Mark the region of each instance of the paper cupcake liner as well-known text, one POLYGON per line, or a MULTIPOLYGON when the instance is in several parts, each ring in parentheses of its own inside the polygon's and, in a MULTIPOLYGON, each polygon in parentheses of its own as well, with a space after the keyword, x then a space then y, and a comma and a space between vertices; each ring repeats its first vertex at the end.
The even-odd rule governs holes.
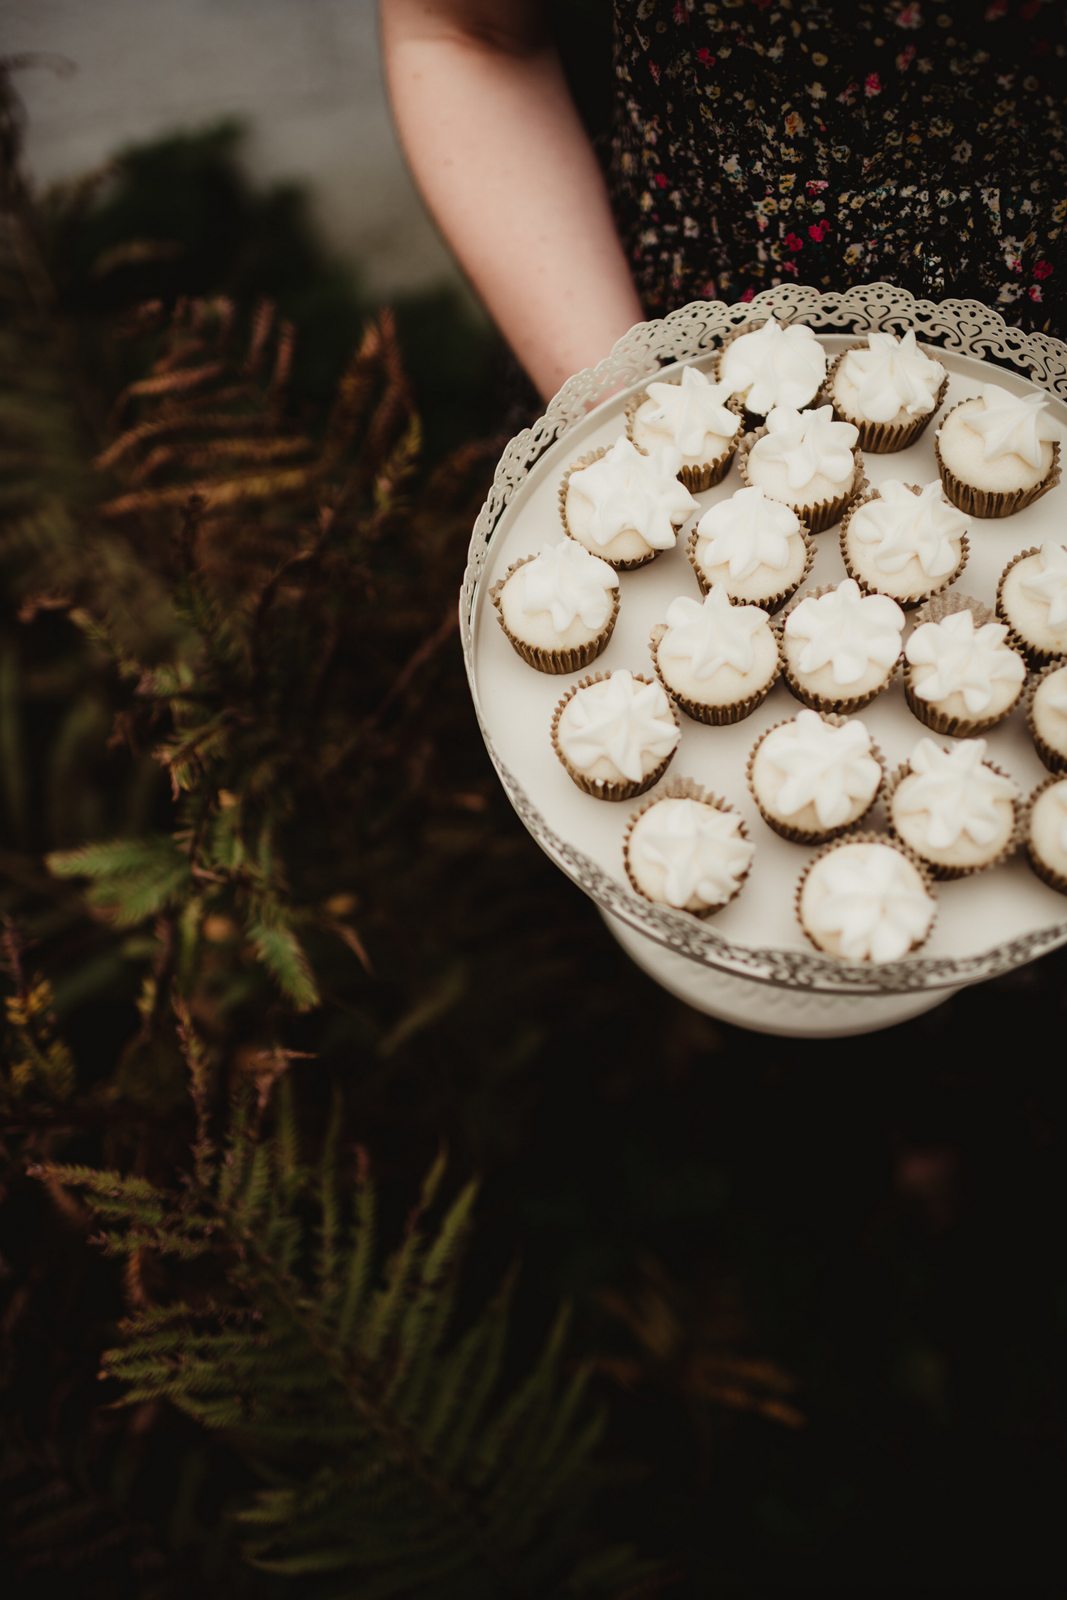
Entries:
POLYGON ((668 683, 659 664, 658 653, 659 644, 667 629, 667 624, 656 624, 650 636, 650 651, 656 675, 671 701, 693 720, 712 726, 722 726, 731 725, 743 720, 754 712, 764 701, 779 676, 780 668, 776 669, 766 686, 740 701, 722 705, 709 705, 691 700, 668 683))
MULTIPOLYGON (((739 818, 738 835, 747 841, 750 837, 744 821, 734 806, 687 778, 676 777, 669 780, 658 794, 649 798, 630 816, 623 838, 623 860, 627 877, 635 892, 652 904, 668 904, 652 900, 638 884, 631 870, 629 855, 630 838, 637 821, 659 801, 665 799, 690 799, 739 818)), ((751 870, 751 859, 741 875, 732 893, 724 901, 687 913, 703 920, 719 912, 739 895, 751 870)))
MULTIPOLYGON (((1047 476, 1032 488, 998 492, 979 489, 960 480, 943 462, 939 445, 940 427, 934 445, 938 469, 947 498, 963 512, 981 518, 1003 518, 1014 514, 1040 498, 1059 483, 1061 474, 1059 441, 1053 441, 1053 456, 1051 468, 1047 476)), ((946 414, 941 423, 941 429, 959 405, 967 402, 961 401, 946 414)))
MULTIPOLYGON (((579 690, 611 677, 610 673, 598 672, 581 680, 568 691, 556 706, 551 723, 551 742, 557 757, 574 783, 584 792, 597 799, 608 801, 620 801, 630 799, 647 791, 662 777, 677 751, 677 744, 647 776, 635 781, 597 781, 582 773, 567 760, 558 742, 558 728, 561 715, 567 703, 579 690)), ((676 727, 680 729, 681 725, 676 707, 668 694, 668 704, 676 727)), ((646 684, 654 682, 642 674, 633 673, 634 681, 646 684)))
POLYGON ((1032 812, 1036 803, 1042 794, 1057 783, 1063 781, 1063 774, 1052 774, 1036 787, 1025 804, 1021 824, 1027 859, 1032 870, 1046 885, 1059 893, 1067 895, 1067 878, 1050 866, 1038 853, 1032 844, 1031 831, 1032 812))
POLYGON ((790 613, 806 598, 819 598, 838 587, 832 584, 819 586, 795 597, 792 603, 773 620, 771 627, 778 635, 780 659, 783 679, 794 697, 810 708, 823 713, 837 713, 848 717, 863 709, 888 688, 896 674, 903 658, 903 649, 879 687, 854 697, 840 697, 830 700, 807 687, 797 678, 786 654, 784 640, 784 629, 790 613))
POLYGON ((1036 645, 1026 638, 1011 620, 1003 601, 1003 588, 1009 573, 1015 565, 1027 558, 1041 553, 1039 547, 1032 547, 1019 553, 1007 564, 998 581, 995 604, 997 616, 1009 629, 1007 643, 1025 658, 1031 667, 1037 667, 1056 662, 1063 665, 1067 656, 1067 648, 1056 650, 1036 645))
MULTIPOLYGON (((1025 675, 1015 698, 1005 709, 988 718, 953 717, 940 712, 930 703, 917 696, 914 690, 912 664, 905 657, 903 673, 906 701, 916 718, 933 731, 952 737, 969 737, 978 735, 1002 721, 1016 707, 1026 685, 1025 675)), ((917 612, 914 619, 916 628, 928 622, 939 622, 945 617, 965 609, 970 610, 978 627, 997 621, 993 611, 981 602, 956 590, 950 590, 935 596, 917 612)))
MULTIPOLYGON (((728 441, 725 450, 711 461, 690 466, 682 466, 677 475, 678 480, 692 493, 702 492, 715 486, 725 478, 744 431, 743 425, 732 440, 728 441)), ((626 430, 627 437, 642 454, 648 453, 635 442, 633 435, 634 422, 637 410, 649 397, 647 391, 643 391, 627 400, 625 408, 626 430)), ((732 394, 725 403, 727 409, 744 421, 744 409, 737 397, 732 394)), ((672 378, 659 380, 673 382, 672 378)))
MULTIPOLYGON (((790 506, 807 525, 811 534, 815 535, 834 525, 841 517, 846 509, 868 485, 864 473, 864 462, 861 450, 857 447, 854 452, 854 473, 849 487, 831 500, 820 502, 814 505, 790 506)), ((766 427, 762 426, 742 436, 737 455, 738 472, 746 486, 754 486, 748 470, 748 458, 754 444, 767 433, 766 427)))
POLYGON ((620 592, 618 586, 611 591, 613 599, 611 613, 601 632, 588 644, 550 651, 530 644, 518 638, 508 627, 503 615, 500 597, 506 583, 517 570, 535 560, 536 556, 528 556, 513 563, 502 578, 489 590, 489 596, 498 614, 498 621, 506 637, 520 657, 535 669, 548 674, 559 675, 570 673, 590 665, 609 643, 618 617, 620 602, 620 592))
MULTIPOLYGON (((1012 801, 1013 825, 1007 840, 1001 850, 987 861, 967 866, 949 866, 929 858, 914 846, 907 845, 898 831, 893 819, 892 806, 893 796, 903 779, 913 772, 909 762, 904 762, 886 778, 883 795, 887 817, 887 824, 890 834, 918 857, 935 881, 951 881, 983 872, 1008 860, 1019 847, 1023 836, 1024 805, 1020 800, 1012 801)), ((1010 779, 1011 775, 994 763, 989 761, 981 763, 1000 776, 1010 779)))
MULTIPOLYGON (((944 401, 949 381, 947 371, 934 398, 934 404, 929 412, 899 424, 873 422, 848 413, 832 395, 833 383, 838 369, 849 351, 869 348, 861 342, 848 347, 837 356, 829 368, 818 401, 832 406, 837 417, 856 426, 859 431, 859 448, 874 454, 898 453, 916 442, 937 413, 944 401)), ((919 347, 923 354, 930 354, 924 347, 919 347)))
POLYGON ((1063 660, 1057 660, 1050 663, 1030 679, 1027 689, 1025 714, 1027 725, 1037 753, 1045 767, 1053 774, 1059 776, 1067 773, 1067 755, 1053 748, 1040 734, 1035 724, 1033 712, 1036 695, 1041 682, 1053 673, 1067 665, 1063 660))
MULTIPOLYGON (((845 843, 880 844, 895 849, 915 868, 934 904, 934 912, 926 933, 922 939, 914 942, 906 954, 910 955, 928 941, 936 923, 938 904, 931 875, 925 863, 906 845, 894 836, 868 832, 855 834, 847 834, 827 845, 813 856, 805 866, 797 883, 794 900, 797 918, 804 936, 821 953, 843 961, 848 958, 835 956, 816 940, 803 921, 800 911, 802 892, 808 876, 818 861, 845 843)), ((871 962, 857 964, 878 965, 871 962)))
MULTIPOLYGON (((797 579, 766 597, 745 599, 729 594, 730 603, 734 605, 757 605, 772 615, 782 607, 808 577, 815 559, 816 547, 806 524, 801 518, 800 532, 806 549, 805 563, 797 579)), ((686 546, 686 553, 702 593, 705 597, 712 587, 697 559, 698 531, 699 523, 695 523, 690 530, 686 546)))
MULTIPOLYGON (((768 812, 762 804, 754 786, 753 773, 758 750, 770 733, 794 720, 788 717, 764 731, 751 750, 746 765, 746 779, 749 790, 764 822, 781 837, 791 842, 808 844, 828 842, 849 832, 867 817, 882 793, 887 760, 872 738, 869 753, 881 769, 882 776, 869 802, 854 818, 833 827, 814 831, 797 828, 768 812)), ((842 727, 850 718, 837 713, 821 713, 824 721, 835 727, 842 727)))
MULTIPOLYGON (((854 568, 847 545, 848 533, 853 515, 863 506, 881 497, 877 488, 869 488, 851 504, 845 513, 841 524, 839 541, 842 559, 848 575, 854 579, 865 594, 881 594, 893 600, 905 610, 913 609, 946 589, 959 578, 969 558, 969 542, 965 531, 960 537, 961 552, 959 562, 950 573, 932 581, 931 585, 918 594, 904 598, 886 589, 879 589, 854 568)), ((918 486, 907 484, 907 488, 917 495, 922 492, 918 486)))
MULTIPOLYGON (((570 529, 567 518, 566 505, 568 485, 572 473, 591 465, 608 453, 608 447, 601 448, 571 463, 564 474, 559 491, 559 508, 564 531, 566 535, 581 544, 570 529)), ((602 552, 589 552, 598 555, 617 572, 636 570, 648 564, 664 552, 658 549, 651 549, 647 555, 628 559, 613 559, 602 552)))

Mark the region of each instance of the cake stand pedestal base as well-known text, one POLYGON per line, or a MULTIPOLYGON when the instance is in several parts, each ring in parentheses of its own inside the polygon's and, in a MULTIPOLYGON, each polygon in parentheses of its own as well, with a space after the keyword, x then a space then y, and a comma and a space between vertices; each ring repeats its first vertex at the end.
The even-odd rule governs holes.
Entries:
POLYGON ((654 941, 602 908, 600 912, 610 932, 634 962, 660 985, 691 1006, 718 1019, 758 1032, 791 1037, 847 1037, 876 1031, 910 1019, 938 1006, 959 990, 950 988, 887 995, 847 995, 781 987, 702 965, 654 941))

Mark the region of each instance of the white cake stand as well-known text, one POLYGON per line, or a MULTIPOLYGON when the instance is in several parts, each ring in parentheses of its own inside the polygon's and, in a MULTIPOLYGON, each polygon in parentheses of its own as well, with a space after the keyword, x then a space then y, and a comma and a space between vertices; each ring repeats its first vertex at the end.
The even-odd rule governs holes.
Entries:
MULTIPOLYGON (((711 1015, 767 1033, 833 1037, 879 1030, 932 1008, 962 987, 1005 972, 1067 942, 1067 902, 1034 877, 1021 855, 994 870, 937 887, 939 911, 933 934, 920 954, 879 968, 835 961, 812 950, 796 923, 793 891, 812 851, 778 838, 761 820, 744 781, 746 757, 762 731, 800 709, 781 681, 753 716, 729 728, 708 728, 683 717, 683 736, 667 777, 690 776, 740 809, 757 849, 743 895, 708 922, 647 902, 632 891, 622 869, 622 836, 633 806, 601 802, 578 791, 551 750, 549 728, 554 705, 582 674, 554 677, 527 667, 501 632, 487 592, 513 561, 559 541, 558 485, 569 462, 619 435, 627 399, 668 361, 708 368, 725 334, 768 313, 812 326, 831 356, 867 330, 914 331, 934 346, 951 376, 944 410, 991 380, 1018 393, 1045 390, 1067 447, 1067 345, 1042 334, 1024 334, 975 301, 923 302, 890 285, 874 284, 831 295, 795 285, 767 290, 749 303, 698 302, 631 330, 603 363, 570 379, 538 422, 507 446, 473 533, 459 608, 468 679, 487 749, 516 812, 545 852, 596 902, 608 927, 629 955, 663 987, 711 1015)), ((685 527, 674 550, 621 579, 622 597, 616 632, 595 668, 649 671, 648 635, 676 594, 700 595, 685 553, 685 527)), ((970 558, 955 588, 992 605, 1000 572, 1017 552, 1066 533, 1067 485, 1062 484, 1015 517, 972 524, 970 558)), ((893 769, 926 731, 907 708, 899 678, 861 714, 893 769)), ((989 756, 1028 792, 1046 776, 1018 709, 988 734, 989 756)), ((889 477, 920 484, 934 480, 933 424, 913 447, 894 456, 866 456, 867 477, 875 485, 889 477)), ((818 536, 816 562, 805 588, 844 577, 836 527, 818 536)), ((721 485, 697 497, 702 512, 741 484, 733 467, 721 485)), ((863 827, 885 822, 877 807, 863 827)))

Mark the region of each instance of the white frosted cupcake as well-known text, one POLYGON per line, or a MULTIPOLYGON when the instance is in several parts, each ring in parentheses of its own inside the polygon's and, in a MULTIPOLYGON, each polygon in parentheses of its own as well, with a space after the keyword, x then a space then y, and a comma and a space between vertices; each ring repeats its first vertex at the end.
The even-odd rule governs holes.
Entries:
POLYGON ((1047 412, 1048 402, 1036 393, 1020 397, 997 385, 986 384, 980 396, 962 401, 946 415, 937 434, 935 453, 947 497, 963 511, 982 518, 998 518, 1013 514, 1043 495, 1059 481, 1059 433, 1047 412))
POLYGON ((1012 641, 1036 665, 1067 655, 1067 546, 1047 541, 1041 547, 1024 551, 1007 566, 999 582, 996 600, 997 613, 1011 630, 1012 641))
POLYGON ((612 446, 574 464, 564 478, 560 493, 562 518, 566 533, 594 555, 610 563, 617 570, 630 570, 646 564, 662 551, 675 547, 678 527, 698 508, 695 499, 677 478, 682 453, 672 446, 658 447, 645 455, 623 435, 612 446))
POLYGON ((889 684, 899 662, 905 617, 899 606, 885 595, 864 596, 853 579, 845 579, 839 585, 814 591, 793 605, 781 623, 780 642, 784 675, 793 694, 815 710, 851 712, 864 707, 889 684))
POLYGON ((1047 885, 1062 894, 1067 894, 1067 779, 1054 776, 1045 781, 1031 796, 1025 826, 1027 854, 1033 870, 1047 885))
POLYGON ((922 945, 928 936, 936 914, 936 902, 929 890, 923 870, 906 848, 891 840, 867 834, 834 842, 811 862, 801 878, 797 893, 798 918, 805 934, 818 949, 842 960, 878 964, 899 960, 922 945))
POLYGON ((863 458, 857 447, 859 430, 852 424, 834 420, 830 405, 804 412, 778 407, 769 414, 764 428, 746 436, 739 451, 738 466, 744 481, 794 509, 814 534, 834 524, 863 487, 863 458))
POLYGON ((619 606, 619 579, 611 565, 593 556, 573 540, 566 538, 537 556, 515 563, 490 592, 502 629, 518 654, 529 664, 541 671, 556 674, 572 672, 590 664, 609 642, 617 618, 619 606))
POLYGON ((754 419, 760 420, 778 405, 800 410, 810 404, 822 386, 826 372, 826 354, 811 329, 802 324, 784 325, 772 318, 754 330, 743 330, 730 336, 724 344, 717 361, 717 378, 742 399, 746 412, 754 419))
POLYGON ((892 832, 913 850, 935 878, 954 879, 991 867, 1006 859, 1017 843, 1019 786, 1005 773, 984 759, 987 747, 983 739, 964 740, 948 749, 925 737, 919 740, 908 761, 891 779, 886 799, 892 832))
POLYGON ((794 593, 809 572, 814 559, 814 547, 797 512, 756 488, 743 488, 708 509, 690 532, 686 550, 704 594, 717 584, 724 585, 733 604, 758 604, 773 613, 794 593))
POLYGON ((843 352, 830 368, 824 392, 839 416, 859 428, 861 449, 874 453, 890 453, 906 449, 921 435, 943 400, 949 377, 943 365, 919 349, 914 331, 909 329, 901 339, 887 332, 871 332, 866 343, 843 352))
POLYGON ((701 602, 682 596, 670 602, 666 622, 652 629, 651 648, 656 672, 673 700, 692 718, 711 725, 732 724, 751 714, 767 695, 779 673, 778 647, 763 608, 733 605, 724 586, 715 586, 701 602))
POLYGON ((748 762, 748 784, 764 820, 778 835, 800 844, 826 841, 858 823, 874 805, 885 771, 880 754, 861 720, 827 716, 805 709, 792 720, 769 729, 755 745, 748 762))
POLYGON ((666 445, 681 451, 680 481, 691 491, 701 492, 717 484, 725 476, 740 437, 742 426, 740 409, 728 406, 732 391, 726 383, 714 383, 694 367, 686 366, 679 378, 649 383, 644 393, 636 396, 627 411, 629 437, 639 450, 649 453, 666 445))
POLYGON ((705 917, 719 910, 739 893, 750 868, 755 851, 739 814, 725 803, 685 780, 668 782, 664 792, 651 800, 632 818, 624 840, 624 865, 633 889, 650 901, 705 917))
POLYGON ((583 680, 557 705, 552 724, 552 746, 570 777, 585 792, 599 799, 624 800, 646 791, 664 774, 680 739, 679 719, 661 685, 622 669, 583 680))
POLYGON ((939 480, 920 487, 888 479, 855 502, 844 515, 840 537, 842 557, 847 571, 865 592, 886 594, 905 607, 915 606, 949 586, 961 572, 968 557, 967 516, 945 500, 939 480))
POLYGON ((1067 772, 1067 665, 1056 662, 1045 668, 1033 681, 1027 697, 1027 723, 1038 755, 1046 767, 1054 773, 1067 772))
POLYGON ((1008 627, 994 621, 988 608, 967 597, 952 593, 938 597, 919 615, 920 624, 910 636, 905 651, 905 691, 908 704, 917 717, 936 732, 963 737, 983 732, 1006 716, 1021 696, 1026 676, 1025 661, 1007 642, 1008 627))

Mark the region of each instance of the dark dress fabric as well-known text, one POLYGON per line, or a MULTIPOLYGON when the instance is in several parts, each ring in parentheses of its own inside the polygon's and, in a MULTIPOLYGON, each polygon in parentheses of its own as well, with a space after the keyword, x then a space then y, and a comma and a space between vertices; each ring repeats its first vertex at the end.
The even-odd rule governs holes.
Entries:
POLYGON ((615 0, 614 102, 609 171, 616 217, 646 308, 655 315, 698 298, 744 299, 765 288, 790 281, 836 290, 858 282, 887 281, 929 298, 969 297, 993 306, 1012 324, 1067 336, 1067 0, 944 0, 944 4, 862 4, 852 0, 615 0))

